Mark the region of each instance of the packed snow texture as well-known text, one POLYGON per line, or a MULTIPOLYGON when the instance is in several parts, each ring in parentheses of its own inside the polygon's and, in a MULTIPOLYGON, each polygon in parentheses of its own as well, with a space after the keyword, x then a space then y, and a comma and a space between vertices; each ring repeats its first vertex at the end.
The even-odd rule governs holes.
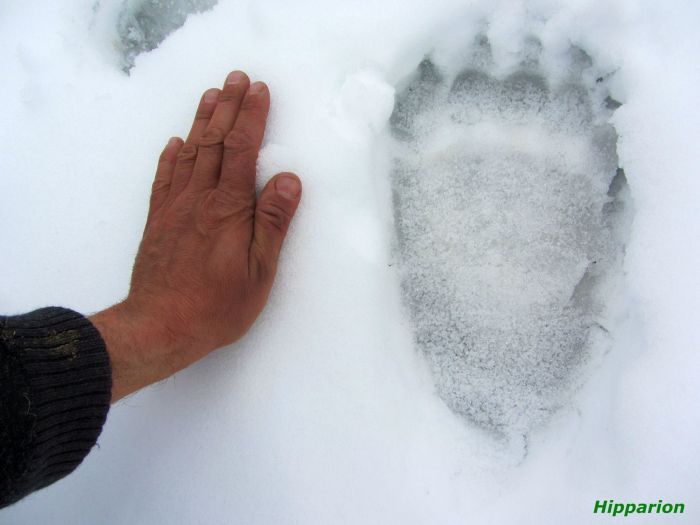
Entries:
MULTIPOLYGON (((273 104, 259 166, 260 185, 280 170, 295 170, 305 184, 302 202, 284 247, 277 281, 266 310, 246 338, 114 406, 98 444, 75 474, 0 513, 0 524, 358 523, 367 524, 584 524, 606 519, 592 514, 595 500, 684 502, 686 514, 670 516, 674 523, 700 523, 700 399, 698 229, 700 94, 698 3, 619 0, 420 0, 357 2, 323 1, 45 0, 1 4, 0 25, 3 113, 0 122, 0 219, 4 225, 0 309, 5 315, 55 303, 91 313, 123 298, 142 231, 156 158, 170 135, 186 135, 199 95, 237 68, 269 83, 273 104)), ((636 516, 639 523, 663 523, 665 515, 636 516)))
POLYGON ((455 74, 442 71, 426 58, 398 97, 390 124, 400 141, 392 183, 403 288, 419 346, 425 351, 435 376, 439 393, 451 408, 495 434, 521 437, 565 402, 578 370, 590 363, 594 350, 604 350, 591 331, 607 333, 603 318, 604 304, 599 287, 611 271, 619 273, 625 208, 625 173, 617 167, 616 136, 607 106, 616 105, 604 91, 592 91, 604 81, 583 50, 572 48, 566 74, 552 87, 539 71, 540 42, 532 37, 524 42, 516 68, 501 79, 489 75, 494 66, 487 36, 479 35, 465 67, 455 74))

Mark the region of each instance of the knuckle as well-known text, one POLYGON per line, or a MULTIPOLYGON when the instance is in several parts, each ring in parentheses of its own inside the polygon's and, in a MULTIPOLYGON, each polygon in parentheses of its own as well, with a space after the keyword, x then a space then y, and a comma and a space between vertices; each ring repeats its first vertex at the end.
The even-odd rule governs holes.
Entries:
POLYGON ((249 95, 245 96, 241 104, 241 111, 245 111, 258 112, 264 110, 266 103, 265 98, 260 95, 249 95))
POLYGON ((220 146, 223 144, 226 134, 223 130, 217 127, 213 126, 209 126, 203 133, 199 141, 200 147, 220 146))
POLYGON ((258 205, 256 212, 256 222, 260 221, 262 225, 271 230, 282 233, 284 232, 291 218, 291 215, 284 207, 272 201, 258 205))
POLYGON ((197 155, 197 146, 194 144, 185 144, 181 149, 177 156, 178 163, 182 163, 187 164, 191 163, 193 164, 196 159, 197 155))
POLYGON ((160 155, 158 163, 161 164, 167 164, 170 162, 170 158, 171 158, 168 151, 167 150, 163 150, 160 155))
POLYGON ((256 147, 256 141, 252 132, 246 128, 240 128, 232 131, 226 136, 224 144, 225 148, 238 152, 243 153, 254 151, 256 147))
POLYGON ((151 192, 152 196, 156 196, 168 191, 170 188, 171 184, 169 180, 167 180, 156 178, 153 183, 151 188, 151 192))
POLYGON ((203 108, 199 107, 195 114, 195 121, 199 121, 208 120, 210 119, 213 113, 213 109, 211 108, 203 108))
POLYGON ((223 90, 219 97, 219 103, 224 103, 237 102, 241 98, 242 92, 241 94, 242 89, 237 86, 227 87, 227 88, 223 90))

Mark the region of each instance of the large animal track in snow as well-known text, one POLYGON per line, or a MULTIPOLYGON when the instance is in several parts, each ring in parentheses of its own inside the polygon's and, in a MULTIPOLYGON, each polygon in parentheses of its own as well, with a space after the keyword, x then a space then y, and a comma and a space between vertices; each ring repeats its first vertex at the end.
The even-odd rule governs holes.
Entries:
MULTIPOLYGON (((119 40, 117 47, 121 56, 122 70, 128 73, 134 65, 135 60, 138 55, 156 48, 174 31, 183 25, 190 14, 202 12, 211 9, 219 0, 125 0, 119 13, 117 25, 119 40)), ((95 2, 94 10, 99 6, 99 2, 95 2)))
POLYGON ((392 185, 395 226, 403 295, 412 321, 415 341, 430 362, 439 394, 451 409, 499 436, 524 434, 547 419, 579 385, 586 365, 600 349, 595 336, 605 331, 601 318, 606 302, 605 284, 619 273, 626 225, 625 196, 628 192, 624 173, 618 168, 617 133, 607 121, 618 104, 604 93, 604 79, 592 77, 593 63, 581 49, 570 49, 566 79, 550 82, 538 64, 540 45, 534 38, 524 44, 518 67, 506 76, 496 76, 487 38, 478 38, 466 67, 452 73, 442 70, 427 57, 399 92, 390 124, 395 143, 392 185))

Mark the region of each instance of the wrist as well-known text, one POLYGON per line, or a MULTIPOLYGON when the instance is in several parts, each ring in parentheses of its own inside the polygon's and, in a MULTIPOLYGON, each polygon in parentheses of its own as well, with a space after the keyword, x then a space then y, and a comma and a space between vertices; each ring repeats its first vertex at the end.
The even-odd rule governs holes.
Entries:
POLYGON ((112 403, 150 384, 168 377, 178 370, 171 365, 175 361, 169 357, 177 353, 173 343, 173 338, 169 337, 166 330, 155 320, 142 315, 128 300, 122 302, 95 314, 89 318, 92 323, 97 329, 105 342, 112 370, 112 403))

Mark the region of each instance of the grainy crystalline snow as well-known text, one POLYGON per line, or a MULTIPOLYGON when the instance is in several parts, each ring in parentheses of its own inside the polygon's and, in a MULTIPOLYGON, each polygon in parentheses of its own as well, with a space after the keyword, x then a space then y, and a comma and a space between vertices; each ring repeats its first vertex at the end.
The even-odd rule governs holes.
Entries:
MULTIPOLYGON (((471 55, 456 73, 440 71, 429 59, 424 60, 398 97, 390 124, 399 142, 392 184, 403 291, 414 326, 416 342, 429 359, 441 397, 455 411, 496 434, 522 435, 564 404, 581 368, 589 363, 595 340, 591 332, 602 330, 604 302, 599 296, 599 286, 610 273, 619 274, 623 239, 615 235, 623 207, 620 192, 610 186, 618 170, 617 134, 608 121, 611 114, 590 73, 594 66, 583 50, 571 49, 568 75, 552 84, 539 68, 539 43, 531 38, 523 43, 520 60, 512 72, 501 78, 493 77, 494 66, 487 37, 479 35, 471 55)), ((617 181, 625 181, 620 169, 617 181)))
POLYGON ((698 195, 700 79, 700 4, 693 0, 379 0, 358 3, 336 0, 44 0, 0 3, 1 78, 0 157, 0 313, 7 314, 56 303, 90 314, 123 298, 143 227, 156 158, 170 135, 186 136, 199 96, 236 68, 269 83, 273 104, 258 167, 260 185, 281 169, 297 171, 304 185, 302 202, 285 244, 270 303, 250 333, 239 342, 113 406, 98 444, 77 472, 0 513, 0 523, 25 525, 294 524, 587 524, 608 518, 593 515, 595 500, 686 503, 673 523, 700 523, 700 381, 698 195))

